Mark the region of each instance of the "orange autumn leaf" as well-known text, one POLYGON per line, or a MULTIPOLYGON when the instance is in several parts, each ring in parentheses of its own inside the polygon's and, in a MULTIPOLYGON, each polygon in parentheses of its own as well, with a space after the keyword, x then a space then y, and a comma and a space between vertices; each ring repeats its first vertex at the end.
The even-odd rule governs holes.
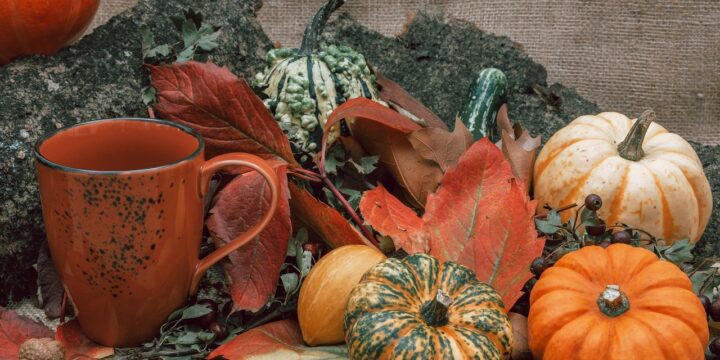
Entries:
POLYGON ((27 340, 33 338, 48 338, 52 337, 52 331, 44 325, 21 316, 17 315, 14 311, 0 307, 0 359, 17 359, 20 346, 27 340))
POLYGON ((76 318, 70 321, 62 324, 56 329, 55 339, 63 344, 65 351, 65 355, 67 359, 102 359, 114 355, 114 350, 113 348, 100 345, 87 338, 83 333, 76 318))
POLYGON ((396 249, 401 248, 410 254, 417 253, 426 253, 428 250, 427 238, 417 234, 422 231, 423 222, 421 218, 411 209, 406 206, 386 190, 382 185, 378 185, 375 189, 366 191, 360 202, 359 208, 366 222, 382 234, 388 236, 392 239, 396 249))

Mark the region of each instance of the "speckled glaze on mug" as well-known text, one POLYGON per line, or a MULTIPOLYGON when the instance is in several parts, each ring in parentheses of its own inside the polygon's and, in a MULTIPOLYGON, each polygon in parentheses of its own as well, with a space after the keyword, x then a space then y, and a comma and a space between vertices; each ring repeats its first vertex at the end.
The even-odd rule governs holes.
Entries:
POLYGON ((171 312, 183 305, 188 295, 194 295, 200 279, 210 266, 257 235, 269 222, 277 206, 279 183, 274 171, 265 161, 253 155, 238 153, 227 154, 204 161, 204 140, 189 128, 171 122, 149 119, 110 119, 88 122, 65 128, 39 141, 34 148, 44 220, 53 261, 64 284, 77 309, 80 326, 89 338, 103 345, 119 347, 138 345, 152 339, 171 312), (271 207, 258 224, 222 248, 199 260, 199 248, 203 224, 203 198, 212 175, 222 167, 248 166, 266 178, 271 192, 271 207))

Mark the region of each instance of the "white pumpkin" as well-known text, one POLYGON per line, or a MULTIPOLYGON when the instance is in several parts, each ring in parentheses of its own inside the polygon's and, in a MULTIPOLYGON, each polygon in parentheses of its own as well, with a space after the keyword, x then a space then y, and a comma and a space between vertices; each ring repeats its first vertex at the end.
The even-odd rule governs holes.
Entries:
MULTIPOLYGON (((547 204, 555 208, 574 203, 581 204, 585 196, 592 193, 598 194, 604 201, 599 214, 610 225, 622 223, 647 231, 669 243, 685 238, 694 243, 700 238, 708 222, 712 206, 711 189, 698 156, 688 142, 654 122, 655 114, 651 111, 647 111, 640 116, 640 121, 632 120, 622 114, 610 112, 579 117, 551 137, 539 154, 534 171, 534 194, 540 206, 547 204)), ((563 220, 567 220, 570 215, 566 210, 563 220)))

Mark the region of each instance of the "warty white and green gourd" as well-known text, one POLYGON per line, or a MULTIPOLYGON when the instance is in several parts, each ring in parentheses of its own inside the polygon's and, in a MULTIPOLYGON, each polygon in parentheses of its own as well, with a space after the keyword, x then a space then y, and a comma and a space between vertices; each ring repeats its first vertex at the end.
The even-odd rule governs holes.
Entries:
MULTIPOLYGON (((329 0, 315 15, 305 30, 301 48, 280 48, 269 51, 267 55, 267 70, 256 75, 253 86, 268 97, 263 100, 290 139, 295 153, 314 153, 319 148, 327 119, 332 110, 349 99, 363 97, 379 101, 378 91, 375 86, 376 77, 367 64, 363 55, 346 46, 319 46, 319 38, 331 13, 344 4, 344 0, 329 0)), ((337 125, 329 136, 329 142, 335 140, 342 130, 337 125)))

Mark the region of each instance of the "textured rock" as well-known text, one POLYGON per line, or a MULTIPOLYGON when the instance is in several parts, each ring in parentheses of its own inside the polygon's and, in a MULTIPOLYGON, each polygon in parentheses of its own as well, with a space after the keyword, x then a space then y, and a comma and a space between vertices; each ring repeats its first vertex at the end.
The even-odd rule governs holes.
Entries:
MULTIPOLYGON (((508 99, 511 119, 520 123, 535 135, 540 134, 545 141, 555 132, 579 115, 597 113, 601 111, 596 105, 560 84, 554 84, 548 87, 545 69, 522 52, 521 46, 503 37, 499 37, 479 30, 471 24, 459 21, 444 22, 439 19, 420 14, 412 20, 404 34, 396 38, 388 38, 362 27, 346 16, 342 16, 332 24, 326 35, 329 42, 343 43, 364 54, 383 74, 399 83, 447 122, 451 121, 464 104, 468 90, 477 73, 483 68, 492 66, 504 70, 509 80, 508 99)), ((696 253, 703 256, 720 255, 720 148, 693 143, 695 148, 703 162, 705 171, 713 189, 714 207, 710 222, 703 237, 697 247, 696 253)))
POLYGON ((142 68, 141 44, 138 27, 146 24, 150 26, 158 43, 178 42, 179 36, 169 17, 182 14, 182 10, 190 7, 204 14, 207 22, 223 27, 218 47, 210 58, 218 64, 226 65, 237 74, 250 75, 263 66, 264 54, 272 45, 255 19, 255 13, 260 5, 260 0, 239 1, 233 0, 141 0, 136 7, 114 18, 107 24, 97 29, 75 46, 64 50, 54 57, 34 57, 22 59, 0 69, 0 180, 0 274, 0 305, 11 299, 17 299, 35 290, 34 272, 31 268, 37 257, 37 249, 44 238, 31 149, 35 141, 50 130, 81 121, 102 118, 125 116, 147 116, 146 109, 141 100, 140 89, 147 84, 147 76, 142 68))

